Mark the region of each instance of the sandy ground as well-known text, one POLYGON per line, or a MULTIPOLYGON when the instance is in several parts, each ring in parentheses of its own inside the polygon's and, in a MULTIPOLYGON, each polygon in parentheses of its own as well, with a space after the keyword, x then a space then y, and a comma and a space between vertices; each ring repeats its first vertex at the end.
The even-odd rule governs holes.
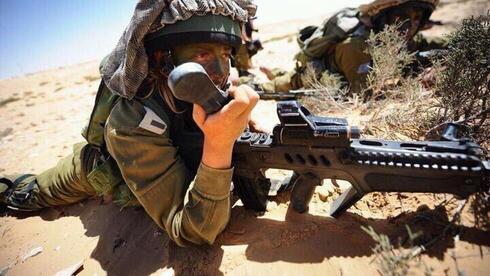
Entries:
MULTIPOLYGON (((328 216, 329 205, 340 191, 326 180, 323 186, 318 187, 307 214, 297 214, 288 207, 288 192, 273 198, 266 214, 256 214, 246 210, 238 204, 233 207, 231 222, 214 246, 195 248, 179 248, 151 220, 141 208, 128 208, 121 210, 113 204, 99 199, 90 199, 71 206, 52 208, 27 216, 6 210, 0 211, 0 271, 8 267, 7 275, 51 275, 82 260, 83 266, 76 275, 169 275, 173 272, 184 275, 377 275, 378 270, 371 248, 376 244, 359 226, 372 226, 377 232, 387 234, 397 249, 408 248, 405 225, 423 232, 422 243, 436 239, 419 260, 433 269, 435 275, 490 275, 490 233, 483 228, 477 227, 468 203, 463 208, 461 226, 437 239, 462 203, 449 195, 403 194, 387 194, 375 193, 367 196, 337 220, 328 216), (42 247, 42 253, 24 260, 25 254, 38 247, 42 247)), ((79 134, 89 116, 99 81, 97 61, 0 81, 0 175, 22 172, 38 173, 55 165, 57 160, 71 153, 71 145, 83 139, 79 134)), ((304 25, 321 22, 322 18, 261 26, 260 36, 265 42, 265 49, 254 58, 256 66, 262 65, 292 68, 292 57, 297 48, 292 33, 304 25)), ((447 25, 429 30, 429 35, 438 35, 454 28, 464 15, 482 11, 489 5, 487 1, 443 1, 443 5, 433 16, 447 25)), ((261 101, 254 112, 255 116, 265 119, 264 125, 271 127, 277 122, 274 101, 261 101)), ((351 123, 362 125, 365 120, 354 113, 341 115, 347 117, 351 123)), ((276 182, 281 180, 281 172, 271 173, 276 182)), ((411 268, 414 274, 423 273, 421 266, 411 268)))

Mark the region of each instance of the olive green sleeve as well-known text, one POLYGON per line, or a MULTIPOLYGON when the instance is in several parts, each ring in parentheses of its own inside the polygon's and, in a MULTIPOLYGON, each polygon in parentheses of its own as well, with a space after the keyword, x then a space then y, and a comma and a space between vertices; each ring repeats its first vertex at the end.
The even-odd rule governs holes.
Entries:
POLYGON ((350 38, 345 41, 337 45, 335 51, 334 64, 334 68, 345 76, 352 90, 356 93, 360 92, 365 85, 367 74, 367 66, 371 60, 371 58, 369 54, 365 52, 367 48, 367 44, 359 38, 350 38))
MULTIPOLYGON (((149 131, 138 126, 145 114, 145 108, 136 101, 121 100, 112 111, 105 129, 105 134, 108 151, 116 161, 126 183, 149 215, 160 227, 166 230, 171 239, 181 246, 192 244, 212 244, 219 233, 224 230, 230 215, 230 188, 233 169, 220 170, 212 169, 201 164, 192 184, 193 176, 185 166, 183 160, 178 156, 177 148, 173 146, 167 130, 160 134, 149 131)), ((168 122, 168 118, 162 118, 164 122, 168 122)))

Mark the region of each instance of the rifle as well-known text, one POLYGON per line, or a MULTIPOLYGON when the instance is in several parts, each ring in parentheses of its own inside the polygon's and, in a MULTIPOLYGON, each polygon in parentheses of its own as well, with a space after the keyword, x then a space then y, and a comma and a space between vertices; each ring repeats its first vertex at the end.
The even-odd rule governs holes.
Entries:
POLYGON ((318 91, 317 89, 302 89, 300 90, 291 90, 287 92, 267 93, 269 92, 260 91, 256 91, 259 95, 260 99, 265 100, 274 100, 278 101, 289 100, 293 100, 301 98, 305 96, 310 96, 314 94, 314 93, 318 91))
MULTIPOLYGON (((272 134, 245 131, 236 141, 233 152, 234 174, 233 178, 234 188, 246 208, 265 212, 270 181, 264 176, 263 171, 270 168, 292 170, 298 176, 294 181, 291 196, 292 208, 300 213, 306 211, 316 186, 321 185, 322 179, 340 179, 349 181, 352 185, 331 204, 330 216, 337 217, 370 192, 406 192, 451 193, 463 198, 483 189, 490 176, 490 162, 482 157, 482 150, 479 145, 466 138, 457 138, 457 125, 449 124, 440 141, 395 141, 372 139, 361 139, 359 128, 348 125, 346 119, 315 116, 296 101, 285 101, 277 103, 277 113, 281 123, 274 127, 272 134)), ((226 104, 227 94, 214 86, 204 70, 194 65, 178 67, 169 75, 169 86, 177 98, 184 100, 193 99, 195 103, 205 106, 210 102, 220 101, 226 104), (212 88, 214 91, 204 91, 203 87, 212 88), (213 96, 195 97, 197 91, 199 95, 211 95, 213 96), (209 102, 209 98, 216 99, 209 102)), ((204 108, 212 113, 220 109, 204 108)))

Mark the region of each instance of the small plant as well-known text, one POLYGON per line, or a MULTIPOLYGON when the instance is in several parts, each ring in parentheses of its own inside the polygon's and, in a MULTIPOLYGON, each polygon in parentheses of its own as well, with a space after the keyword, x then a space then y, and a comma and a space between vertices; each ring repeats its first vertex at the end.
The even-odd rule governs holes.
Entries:
POLYGON ((424 266, 424 275, 431 275, 432 269, 427 266, 426 264, 421 262, 417 257, 423 250, 423 247, 418 246, 414 246, 414 241, 423 234, 419 232, 415 233, 411 231, 410 227, 406 226, 410 245, 410 247, 406 249, 400 247, 396 248, 392 245, 388 236, 382 234, 378 234, 371 226, 367 227, 361 226, 361 229, 367 233, 377 243, 372 249, 375 256, 374 258, 379 268, 378 272, 382 275, 387 275, 396 276, 407 275, 412 267, 417 267, 424 266))

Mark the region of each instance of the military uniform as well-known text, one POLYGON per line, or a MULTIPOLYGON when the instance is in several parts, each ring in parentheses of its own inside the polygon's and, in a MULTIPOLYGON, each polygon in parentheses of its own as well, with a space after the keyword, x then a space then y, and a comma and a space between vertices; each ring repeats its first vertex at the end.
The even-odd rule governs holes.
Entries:
MULTIPOLYGON (((367 44, 363 37, 350 37, 336 45, 333 54, 324 56, 321 60, 325 67, 323 74, 328 74, 337 73, 342 75, 355 91, 359 91, 361 86, 365 81, 368 71, 367 69, 371 59, 370 55, 366 52, 367 44)), ((275 76, 273 80, 260 85, 263 90, 270 93, 279 92, 286 92, 290 90, 296 90, 304 87, 307 82, 306 79, 306 67, 297 67, 294 71, 288 72, 277 70, 272 71, 275 76)))
POLYGON ((242 72, 246 72, 253 67, 252 66, 251 58, 248 52, 247 46, 246 44, 242 44, 235 55, 234 56, 234 64, 236 69, 242 74, 242 72))
POLYGON ((12 206, 27 210, 35 210, 45 207, 69 204, 98 195, 112 195, 116 201, 123 205, 142 205, 155 222, 168 232, 169 236, 180 245, 211 243, 227 224, 230 214, 230 186, 233 169, 213 169, 199 163, 201 156, 200 152, 188 148, 184 149, 176 146, 187 138, 179 136, 184 132, 193 133, 197 136, 202 135, 196 126, 185 118, 173 118, 175 115, 168 111, 158 93, 154 93, 150 98, 129 100, 121 98, 117 99, 111 111, 104 129, 104 136, 108 155, 101 154, 96 146, 85 143, 75 144, 73 154, 60 161, 57 166, 37 175, 24 175, 8 177, 11 181, 19 182, 12 206), (34 186, 34 191, 27 193, 29 186, 34 186))
MULTIPOLYGON (((366 17, 370 18, 374 17, 382 11, 388 8, 407 3, 414 0, 378 0, 368 5, 362 5, 359 9, 357 23, 351 30, 345 30, 347 37, 340 42, 326 45, 323 53, 319 56, 311 57, 311 55, 304 50, 300 51, 296 56, 297 66, 295 70, 291 72, 284 72, 274 73, 275 77, 270 81, 260 85, 263 90, 270 93, 277 92, 285 92, 302 88, 308 83, 305 81, 306 67, 314 62, 312 67, 316 68, 317 79, 321 79, 322 74, 340 74, 350 86, 351 92, 356 93, 360 92, 365 84, 371 60, 368 50, 367 40, 371 29, 363 23, 366 17), (309 57, 306 62, 305 55, 309 57), (320 66, 316 65, 321 62, 320 66)), ((422 35, 418 34, 409 44, 409 50, 414 51, 416 50, 421 51, 444 48, 446 42, 442 39, 425 39, 422 35)), ((418 2, 426 2, 433 6, 437 5, 438 0, 422 0, 418 2)), ((323 29, 319 29, 322 37, 326 37, 327 28, 323 29)), ((346 13, 350 16, 348 13, 356 9, 346 9, 346 13)), ((321 46, 315 46, 315 51, 319 51, 321 46)), ((343 24, 335 20, 336 24, 342 25, 343 24)), ((327 30, 338 31, 337 28, 327 30)), ((353 20, 348 18, 348 23, 353 20)), ((327 20, 325 24, 331 23, 327 20)), ((339 37, 334 37, 333 41, 339 37)), ((302 43, 299 40, 301 48, 302 43)))
MULTIPOLYGON (((213 169, 201 163, 203 134, 192 119, 192 106, 188 104, 186 113, 174 113, 158 91, 142 91, 146 88, 142 85, 133 97, 123 97, 108 88, 106 83, 115 84, 105 79, 101 82, 89 123, 82 133, 87 142, 75 145, 73 153, 59 162, 56 166, 38 175, 20 175, 0 177, 0 202, 6 203, 9 208, 29 211, 51 206, 70 204, 90 197, 106 195, 112 196, 115 202, 123 206, 134 205, 141 205, 152 219, 179 245, 200 244, 212 244, 219 233, 224 230, 230 216, 230 192, 233 169, 213 169)), ((246 20, 246 12, 237 6, 224 6, 219 8, 224 10, 242 20, 246 20)), ((133 18, 145 31, 154 22, 142 22, 138 17, 138 5, 133 18)), ((152 14, 158 16, 166 6, 160 6, 150 13, 144 9, 143 19, 151 18, 152 14)), ((221 23, 232 19, 221 19, 219 28, 227 28, 228 32, 237 27, 221 23)), ((120 72, 105 59, 102 68, 120 72)), ((139 78, 142 71, 136 70, 124 71, 125 75, 136 74, 139 78)), ((195 0, 199 8, 206 8, 207 1, 195 0)), ((116 50, 111 57, 118 62, 122 58, 116 50)), ((146 35, 137 28, 133 28, 133 35, 146 35)), ((144 64, 133 56, 136 65, 144 64)), ((176 28, 189 26, 182 24, 175 24, 176 28)), ((142 47, 133 42, 129 47, 142 47)), ((214 6, 205 10, 213 16, 211 11, 214 6)), ((203 24, 192 24, 199 28, 203 28, 203 24)), ((219 22, 218 18, 212 18, 211 22, 219 22)), ((196 20, 207 19, 199 15, 196 20)), ((123 82, 124 89, 130 86, 123 82)), ((136 80, 131 76, 130 81, 136 80)))

